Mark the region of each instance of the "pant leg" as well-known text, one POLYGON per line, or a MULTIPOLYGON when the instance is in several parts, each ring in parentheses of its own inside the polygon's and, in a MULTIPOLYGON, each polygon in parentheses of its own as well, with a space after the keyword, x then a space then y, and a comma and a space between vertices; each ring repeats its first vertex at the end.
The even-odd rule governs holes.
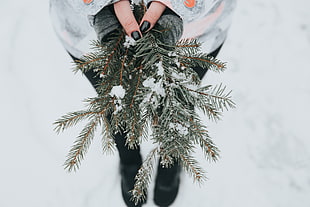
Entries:
MULTIPOLYGON (((126 133, 122 132, 123 133, 118 133, 114 135, 115 139, 116 146, 119 153, 120 161, 123 164, 134 164, 141 163, 140 147, 139 146, 135 149, 128 149, 127 145, 126 147, 125 145, 126 141, 125 136, 126 138, 126 133)), ((91 83, 95 90, 100 82, 100 77, 94 71, 90 70, 84 73, 84 74, 89 81, 91 83)), ((73 56, 69 53, 69 54, 72 58, 75 61, 80 61, 79 59, 73 56)))

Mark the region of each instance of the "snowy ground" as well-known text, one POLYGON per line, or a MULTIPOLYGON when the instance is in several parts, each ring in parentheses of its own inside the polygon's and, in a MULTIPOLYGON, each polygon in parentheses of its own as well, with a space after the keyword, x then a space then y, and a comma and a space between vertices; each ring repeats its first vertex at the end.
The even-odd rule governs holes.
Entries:
MULTIPOLYGON (((309 104, 310 100, 309 69, 310 49, 310 4, 308 0, 239 0, 229 37, 218 58, 227 62, 229 70, 221 75, 209 74, 205 81, 212 83, 222 82, 235 91, 233 95, 238 107, 226 113, 222 121, 216 124, 209 123, 210 132, 222 152, 222 159, 216 164, 204 163, 209 179, 204 186, 194 185, 188 175, 183 175, 179 196, 172 207, 206 207, 310 207, 310 143, 308 131, 310 120, 309 104)), ((118 162, 117 156, 102 156, 98 139, 95 140, 80 170, 76 173, 66 173, 62 167, 66 155, 78 132, 78 127, 57 136, 54 132, 52 123, 63 114, 83 107, 81 100, 96 94, 83 76, 72 74, 70 59, 52 30, 48 13, 48 1, 36 0, 30 1, 2 1, 0 9, 0 62, 0 74, 1 114, 0 118, 1 134, 0 159, 0 207, 75 207, 124 206, 120 192, 120 183, 117 170, 118 162)), ((153 206, 151 190, 147 207, 153 206)), ((143 153, 148 150, 145 145, 143 153)))

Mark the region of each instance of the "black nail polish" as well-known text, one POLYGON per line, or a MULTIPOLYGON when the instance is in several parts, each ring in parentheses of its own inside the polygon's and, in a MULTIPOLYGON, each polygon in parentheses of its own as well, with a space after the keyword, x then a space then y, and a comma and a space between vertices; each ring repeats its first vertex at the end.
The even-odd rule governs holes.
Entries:
POLYGON ((136 40, 136 41, 140 39, 141 37, 140 33, 137 31, 135 31, 131 33, 131 37, 135 40, 136 40))
POLYGON ((140 27, 140 31, 142 32, 146 32, 150 27, 150 22, 146 21, 144 21, 140 27))

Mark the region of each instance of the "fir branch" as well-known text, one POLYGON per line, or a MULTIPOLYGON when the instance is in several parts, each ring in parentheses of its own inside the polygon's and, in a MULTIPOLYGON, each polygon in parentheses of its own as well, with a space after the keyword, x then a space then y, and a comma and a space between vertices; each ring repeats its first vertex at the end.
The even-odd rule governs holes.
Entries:
POLYGON ((209 56, 204 55, 206 54, 200 54, 202 55, 192 56, 184 56, 180 55, 181 58, 184 59, 198 61, 196 62, 197 66, 204 68, 207 68, 212 70, 218 72, 224 71, 226 69, 226 65, 209 56))
MULTIPOLYGON (((181 51, 185 48, 187 48, 196 53, 200 51, 201 50, 200 48, 201 44, 196 40, 198 39, 183 39, 181 40, 176 43, 176 47, 182 49, 181 51)), ((180 53, 180 50, 179 51, 180 53)))
MULTIPOLYGON (((187 90, 202 95, 206 98, 207 102, 219 109, 223 109, 224 107, 227 111, 229 107, 230 108, 234 108, 235 107, 235 103, 231 100, 231 96, 230 95, 232 91, 230 91, 226 93, 225 92, 226 87, 222 87, 221 83, 219 86, 214 87, 214 88, 210 93, 204 92, 203 91, 207 88, 203 88, 196 90, 195 90, 185 87, 187 90)), ((207 86, 208 90, 209 90, 210 86, 207 86)))
POLYGON ((74 171, 78 169, 80 165, 80 162, 84 157, 89 147, 94 136, 94 133, 98 124, 100 123, 100 116, 97 116, 97 117, 90 121, 84 128, 81 132, 68 154, 67 159, 64 165, 66 170, 70 171, 74 170, 74 171))
POLYGON ((116 143, 115 145, 114 137, 111 133, 111 127, 109 122, 106 116, 103 116, 103 121, 102 136, 102 140, 101 138, 102 144, 102 148, 104 153, 111 154, 114 152, 116 143))
POLYGON ((53 129, 58 133, 59 133, 70 127, 74 126, 75 125, 79 122, 94 115, 97 113, 93 111, 89 111, 81 110, 83 111, 72 112, 67 114, 63 116, 59 119, 54 122, 53 124, 57 126, 53 129))
POLYGON ((132 198, 135 203, 136 204, 146 199, 146 196, 145 196, 149 185, 151 181, 151 177, 154 167, 153 167, 156 160, 156 154, 157 156, 159 150, 157 146, 156 148, 155 148, 149 152, 146 158, 142 164, 142 165, 138 171, 138 172, 135 178, 136 182, 135 183, 134 188, 131 192, 133 196, 132 198))
POLYGON ((124 55, 122 62, 121 60, 122 64, 121 62, 120 76, 120 85, 122 85, 123 73, 124 68, 127 55, 128 55, 128 48, 127 48, 124 55))
MULTIPOLYGON (((131 100, 130 108, 132 108, 134 103, 135 98, 137 94, 137 92, 141 83, 141 77, 142 73, 138 72, 138 76, 137 81, 135 88, 134 93, 132 97, 132 102, 131 100)), ((137 70, 142 70, 143 67, 141 65, 138 69, 137 67, 137 70)))
POLYGON ((109 65, 110 64, 113 57, 116 53, 117 50, 120 46, 121 42, 124 37, 123 38, 123 34, 120 34, 116 43, 111 53, 108 55, 107 60, 103 68, 103 71, 106 71, 109 65))
POLYGON ((206 159, 210 161, 214 161, 214 162, 218 160, 220 155, 219 154, 220 151, 219 150, 214 144, 211 140, 209 136, 208 135, 204 138, 205 137, 200 137, 200 145, 205 155, 206 159))
POLYGON ((131 130, 129 134, 128 133, 128 138, 126 140, 126 146, 127 144, 130 149, 136 149, 139 144, 139 140, 138 142, 141 133, 137 132, 138 131, 137 128, 138 127, 137 122, 137 116, 135 112, 133 115, 133 118, 131 124, 131 130))
POLYGON ((89 61, 79 61, 79 60, 75 62, 78 64, 78 67, 76 67, 76 71, 84 70, 82 71, 86 72, 88 70, 83 69, 90 64, 93 64, 99 61, 105 60, 106 58, 107 57, 102 57, 94 58, 95 54, 89 54, 86 56, 84 56, 84 59, 86 59, 89 61), (91 60, 88 60, 89 59, 91 60))
POLYGON ((196 181, 199 183, 201 183, 205 181, 206 179, 205 173, 202 168, 198 166, 198 162, 190 155, 180 155, 180 160, 183 162, 180 162, 185 170, 194 178, 194 181, 196 181))

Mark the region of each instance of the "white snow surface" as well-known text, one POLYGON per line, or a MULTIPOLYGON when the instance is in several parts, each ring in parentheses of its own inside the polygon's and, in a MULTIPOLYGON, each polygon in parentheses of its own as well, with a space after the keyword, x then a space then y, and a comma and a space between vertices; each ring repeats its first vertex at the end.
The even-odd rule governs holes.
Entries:
MULTIPOLYGON (((310 115, 309 106, 310 100, 309 69, 310 47, 310 2, 306 0, 239 0, 229 35, 218 57, 223 61, 227 62, 228 70, 222 74, 208 73, 204 80, 205 83, 217 84, 221 82, 233 91, 232 96, 238 107, 225 113, 221 122, 213 123, 203 116, 211 136, 221 151, 221 159, 216 163, 205 162, 201 150, 197 149, 197 156, 209 179, 203 185, 193 184, 191 177, 183 173, 178 197, 172 207, 310 207, 310 146, 309 131, 310 115)), ((121 195, 117 153, 109 156, 102 154, 99 132, 95 138, 79 170, 75 173, 66 173, 62 165, 69 150, 81 128, 81 124, 59 135, 54 132, 52 123, 62 115, 71 111, 83 109, 83 98, 95 96, 95 92, 84 76, 72 73, 72 61, 58 40, 51 26, 48 11, 48 0, 30 0, 2 1, 0 9, 0 54, 1 62, 0 73, 1 114, 0 118, 1 134, 0 167, 0 207, 7 207, 113 207, 125 207, 121 195)), ((144 207, 154 207, 153 198, 154 181, 149 188, 148 202, 144 207)), ((143 157, 152 148, 151 143, 143 143, 142 148, 143 157)))

